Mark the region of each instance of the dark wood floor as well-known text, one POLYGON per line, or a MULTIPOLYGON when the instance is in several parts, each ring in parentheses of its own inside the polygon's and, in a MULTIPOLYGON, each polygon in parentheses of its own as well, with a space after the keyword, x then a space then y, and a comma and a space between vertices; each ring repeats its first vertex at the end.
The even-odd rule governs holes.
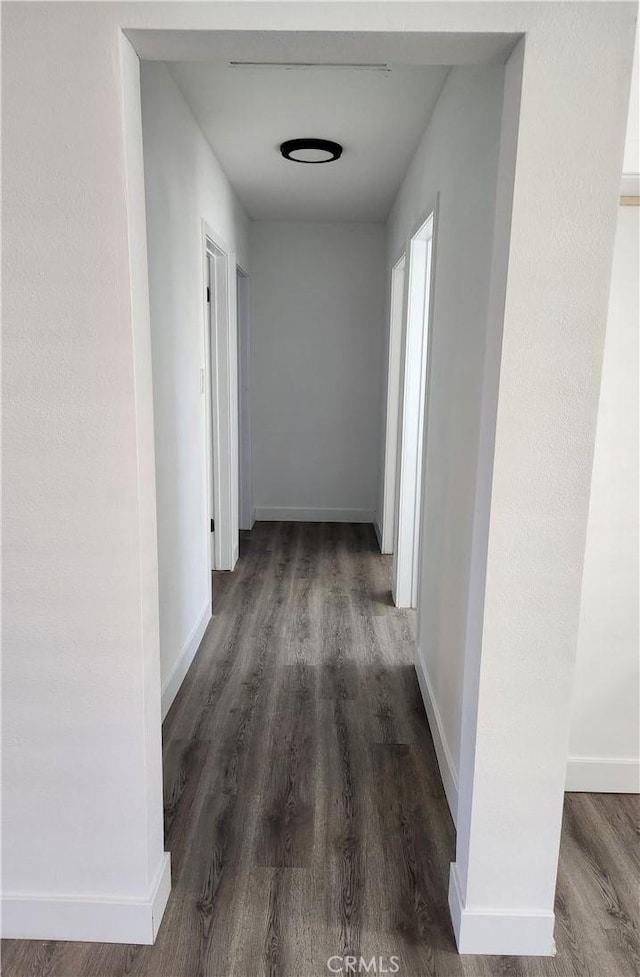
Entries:
POLYGON ((259 977, 326 977, 328 957, 347 954, 401 958, 400 977, 520 977, 623 977, 639 973, 637 808, 634 797, 567 794, 558 889, 555 958, 458 957, 447 911, 448 869, 454 854, 454 834, 413 667, 413 614, 393 608, 389 591, 390 558, 380 557, 371 526, 262 523, 243 538, 240 562, 235 573, 214 575, 215 617, 164 726, 166 848, 171 849, 173 889, 155 947, 11 941, 2 946, 5 977, 259 977))

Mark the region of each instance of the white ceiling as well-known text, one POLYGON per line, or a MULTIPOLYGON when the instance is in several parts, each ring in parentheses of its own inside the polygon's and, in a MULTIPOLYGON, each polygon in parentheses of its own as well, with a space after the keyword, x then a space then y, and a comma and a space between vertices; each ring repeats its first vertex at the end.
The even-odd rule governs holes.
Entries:
POLYGON ((251 219, 379 221, 385 219, 413 154, 426 127, 449 68, 445 66, 392 65, 388 71, 344 67, 283 68, 234 66, 210 62, 173 62, 168 67, 251 219), (278 145, 288 138, 317 137, 338 141, 345 148, 340 161, 322 165, 305 165, 282 159, 278 145))

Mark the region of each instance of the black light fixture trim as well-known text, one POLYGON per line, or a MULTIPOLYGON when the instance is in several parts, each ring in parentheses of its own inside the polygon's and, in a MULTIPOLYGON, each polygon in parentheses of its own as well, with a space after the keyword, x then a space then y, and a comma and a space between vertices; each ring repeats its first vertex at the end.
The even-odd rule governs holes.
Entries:
POLYGON ((305 164, 314 165, 322 164, 338 160, 342 154, 343 148, 340 144, 333 141, 315 138, 304 138, 300 139, 294 139, 283 142, 280 147, 280 151, 283 157, 291 161, 305 164), (296 151, 309 149, 321 151, 331 154, 328 159, 316 160, 304 160, 296 159, 291 155, 296 151))

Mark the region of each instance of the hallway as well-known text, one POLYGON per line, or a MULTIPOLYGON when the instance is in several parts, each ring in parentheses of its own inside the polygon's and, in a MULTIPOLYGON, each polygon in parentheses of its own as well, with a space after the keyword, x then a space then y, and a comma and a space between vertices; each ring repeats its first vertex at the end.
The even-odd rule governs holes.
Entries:
POLYGON ((245 536, 238 572, 214 577, 217 613, 207 642, 165 724, 167 845, 172 851, 175 885, 198 893, 198 917, 191 911, 194 939, 175 949, 168 973, 191 973, 200 953, 206 974, 326 974, 328 957, 345 954, 388 957, 400 949, 410 972, 429 971, 419 946, 423 940, 437 951, 455 951, 446 906, 446 881, 454 838, 414 672, 412 614, 392 608, 389 592, 390 559, 380 557, 371 526, 303 523, 259 523, 245 536), (214 795, 193 789, 216 777, 222 789, 214 795), (184 853, 185 838, 195 839, 190 853, 184 853), (429 893, 438 892, 435 913, 429 893), (397 929, 400 939, 385 934, 397 929))
POLYGON ((173 889, 155 947, 14 941, 3 944, 5 977, 191 977, 281 975, 312 977, 329 974, 328 958, 350 954, 389 968, 397 956, 402 977, 509 975, 620 977, 633 973, 640 960, 634 923, 634 797, 567 794, 558 894, 555 959, 460 957, 456 951, 447 908, 448 870, 454 855, 454 833, 413 666, 413 612, 394 609, 389 594, 390 557, 380 557, 372 526, 310 523, 258 523, 243 539, 237 572, 214 576, 215 617, 164 726, 166 848, 171 850, 173 889))

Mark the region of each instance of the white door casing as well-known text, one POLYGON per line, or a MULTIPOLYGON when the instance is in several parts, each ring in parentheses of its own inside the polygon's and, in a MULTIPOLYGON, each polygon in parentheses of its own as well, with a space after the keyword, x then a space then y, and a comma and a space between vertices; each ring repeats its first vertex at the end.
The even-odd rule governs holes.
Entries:
POLYGON ((401 364, 405 307, 405 281, 406 253, 404 252, 392 267, 391 280, 389 338, 389 358, 388 362, 383 496, 381 539, 381 553, 390 554, 394 551, 395 528, 395 510, 398 450, 399 417, 401 398, 401 364))
POLYGON ((204 332, 205 470, 206 497, 208 505, 206 532, 213 537, 208 570, 232 570, 237 562, 239 546, 238 513, 238 425, 236 279, 235 257, 204 220, 202 226, 204 332), (209 266, 212 274, 211 302, 206 301, 209 266), (215 525, 215 533, 209 533, 212 518, 215 525))
POLYGON ((420 223, 411 238, 408 249, 409 263, 408 272, 405 276, 405 302, 406 312, 400 368, 400 408, 398 412, 397 463, 395 513, 395 532, 392 589, 395 604, 399 607, 417 607, 421 514, 424 475, 423 460, 425 453, 428 401, 428 378, 430 358, 430 328, 433 300, 433 245, 436 217, 435 206, 427 218, 420 223))

